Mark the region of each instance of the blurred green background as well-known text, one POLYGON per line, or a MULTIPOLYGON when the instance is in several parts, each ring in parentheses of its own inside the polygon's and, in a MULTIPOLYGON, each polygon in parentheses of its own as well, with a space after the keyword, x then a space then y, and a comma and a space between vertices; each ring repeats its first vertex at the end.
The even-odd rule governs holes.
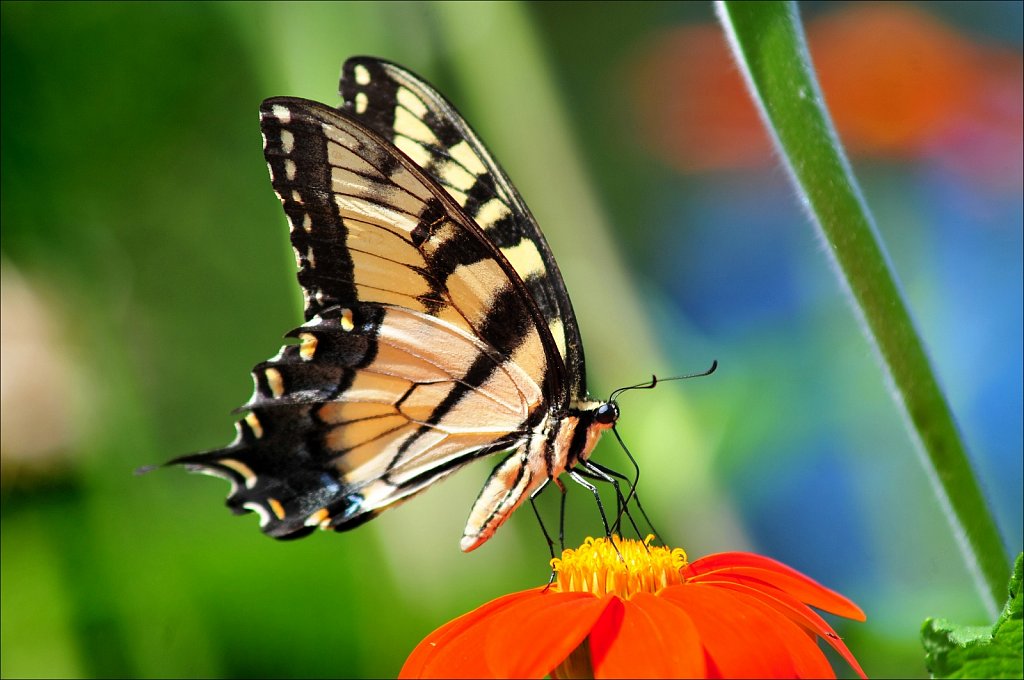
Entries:
MULTIPOLYGON (((544 582, 548 553, 530 511, 520 511, 484 548, 466 556, 457 549, 467 512, 490 466, 482 462, 354 532, 279 544, 259 534, 255 517, 234 518, 221 506, 227 486, 174 469, 133 477, 135 467, 230 441, 233 409, 249 397, 251 366, 277 352, 283 334, 301 319, 285 223, 263 162, 256 107, 267 96, 296 95, 335 104, 341 62, 356 53, 387 57, 423 75, 455 102, 507 169, 545 230, 573 296, 587 348, 591 393, 721 363, 715 376, 623 396, 621 433, 644 468, 641 497, 665 540, 698 556, 721 550, 752 550, 780 559, 854 599, 868 614, 867 624, 836 625, 870 676, 925 676, 917 631, 927 615, 983 625, 987 617, 872 354, 729 63, 710 5, 657 3, 81 4, 4 2, 2 10, 2 599, 2 676, 395 676, 412 646, 434 627, 498 595, 544 582)), ((1022 296, 1021 3, 802 4, 801 8, 825 93, 1003 531, 1010 557, 1022 544, 1022 296)), ((591 498, 571 488, 568 542, 601 530, 591 498)), ((628 465, 609 437, 594 458, 626 472, 628 465)), ((557 521, 557 497, 540 503, 551 524, 557 521)))

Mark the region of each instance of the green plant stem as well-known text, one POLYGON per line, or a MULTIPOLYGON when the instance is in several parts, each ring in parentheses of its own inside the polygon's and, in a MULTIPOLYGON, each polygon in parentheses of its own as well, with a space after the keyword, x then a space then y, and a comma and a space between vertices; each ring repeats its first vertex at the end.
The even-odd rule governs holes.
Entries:
POLYGON ((742 2, 723 0, 717 4, 718 14, 748 85, 790 173, 798 193, 829 252, 869 340, 877 348, 883 369, 893 386, 893 396, 900 407, 935 490, 985 602, 993 617, 1004 597, 1009 571, 1009 558, 975 476, 950 409, 904 302, 872 219, 835 132, 813 70, 797 9, 792 1, 742 2))

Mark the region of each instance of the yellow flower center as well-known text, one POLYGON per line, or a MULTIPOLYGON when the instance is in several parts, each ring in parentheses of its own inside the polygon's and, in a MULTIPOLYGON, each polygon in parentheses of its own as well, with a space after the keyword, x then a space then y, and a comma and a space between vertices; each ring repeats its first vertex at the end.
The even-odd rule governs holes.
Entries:
POLYGON ((681 569, 687 564, 686 552, 680 548, 655 547, 649 544, 655 538, 651 534, 642 542, 613 535, 612 539, 588 537, 578 549, 564 549, 561 559, 553 558, 551 564, 556 574, 556 580, 551 588, 563 592, 589 592, 599 596, 611 593, 626 599, 639 592, 655 593, 668 586, 682 583, 681 569))

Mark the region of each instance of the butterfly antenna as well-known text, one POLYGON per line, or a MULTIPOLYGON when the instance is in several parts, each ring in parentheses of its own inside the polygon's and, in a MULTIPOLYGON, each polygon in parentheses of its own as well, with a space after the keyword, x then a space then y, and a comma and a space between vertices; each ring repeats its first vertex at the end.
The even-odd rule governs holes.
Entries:
POLYGON ((706 370, 702 372, 660 379, 653 375, 651 381, 637 384, 625 387, 618 388, 611 393, 609 400, 614 402, 619 395, 625 392, 636 389, 653 389, 658 383, 702 377, 708 376, 715 372, 718 366, 717 360, 713 360, 711 366, 706 370))
MULTIPOLYGON (((622 515, 625 514, 639 534, 639 530, 628 511, 628 505, 630 501, 635 500, 637 507, 648 526, 657 539, 661 541, 659 533, 653 525, 641 504, 637 492, 637 487, 640 477, 640 466, 627 447, 618 432, 617 427, 613 426, 612 431, 636 472, 629 491, 614 524, 617 529, 621 524, 622 515)), ((615 402, 618 396, 628 391, 636 389, 653 389, 660 382, 674 381, 708 376, 715 372, 718 366, 717 358, 706 371, 667 378, 659 380, 656 375, 652 375, 651 381, 620 388, 613 391, 609 398, 609 402, 615 402)), ((606 469, 603 472, 622 476, 606 469)))

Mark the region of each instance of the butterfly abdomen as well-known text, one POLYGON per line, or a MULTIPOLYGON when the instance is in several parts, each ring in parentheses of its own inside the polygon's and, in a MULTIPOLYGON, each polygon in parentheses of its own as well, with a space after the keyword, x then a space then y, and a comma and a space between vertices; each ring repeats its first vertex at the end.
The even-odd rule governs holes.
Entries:
POLYGON ((473 506, 460 545, 463 551, 470 551, 485 543, 522 503, 549 481, 572 469, 579 461, 587 459, 603 433, 612 423, 599 421, 595 415, 606 406, 603 402, 583 402, 573 406, 566 414, 551 413, 537 425, 532 436, 518 449, 505 458, 492 472, 473 506))

